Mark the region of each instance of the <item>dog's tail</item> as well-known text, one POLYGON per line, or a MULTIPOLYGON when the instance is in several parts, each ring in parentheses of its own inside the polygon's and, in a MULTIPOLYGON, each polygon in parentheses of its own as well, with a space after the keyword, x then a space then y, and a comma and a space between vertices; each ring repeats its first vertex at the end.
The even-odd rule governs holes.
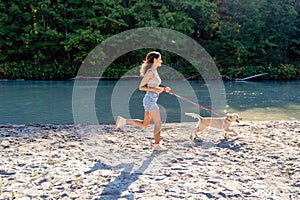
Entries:
POLYGON ((185 115, 190 116, 194 118, 198 118, 196 119, 200 120, 204 118, 199 115, 200 114, 193 113, 185 113, 185 115))

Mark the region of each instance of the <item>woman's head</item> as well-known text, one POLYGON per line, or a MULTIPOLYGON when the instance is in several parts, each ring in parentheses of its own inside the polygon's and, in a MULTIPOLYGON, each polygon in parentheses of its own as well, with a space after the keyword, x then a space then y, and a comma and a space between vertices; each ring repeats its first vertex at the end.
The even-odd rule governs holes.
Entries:
POLYGON ((153 52, 149 52, 146 56, 146 57, 141 66, 140 72, 141 76, 145 76, 144 75, 149 68, 151 68, 154 63, 158 66, 160 66, 162 62, 161 58, 161 54, 160 53, 156 51, 151 51, 153 52))
POLYGON ((160 53, 156 51, 151 51, 153 52, 149 52, 146 56, 146 60, 145 58, 144 63, 150 63, 148 64, 153 63, 154 63, 155 59, 157 59, 162 55, 160 53))

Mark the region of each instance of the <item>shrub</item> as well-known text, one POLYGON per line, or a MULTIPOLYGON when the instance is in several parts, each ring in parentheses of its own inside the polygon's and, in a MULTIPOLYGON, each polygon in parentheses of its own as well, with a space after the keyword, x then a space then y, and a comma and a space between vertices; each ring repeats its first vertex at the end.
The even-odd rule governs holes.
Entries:
POLYGON ((292 79, 296 77, 297 75, 297 70, 294 65, 290 64, 281 64, 277 66, 268 65, 270 66, 254 66, 230 67, 226 69, 222 68, 220 71, 222 75, 226 75, 233 78, 243 78, 251 76, 262 73, 268 73, 267 75, 262 78, 267 79, 273 79, 277 80, 286 79, 292 79))
POLYGON ((41 64, 36 62, 28 61, 20 61, 22 62, 17 62, 5 63, 0 65, 0 78, 5 79, 14 79, 37 80, 63 80, 71 78, 75 76, 77 71, 76 67, 73 66, 66 62, 64 63, 57 63, 59 62, 55 61, 52 63, 41 64))
POLYGON ((268 71, 267 69, 268 77, 268 78, 273 79, 291 79, 296 78, 297 74, 297 70, 294 65, 290 64, 281 64, 279 65, 274 67, 270 66, 268 66, 268 71))

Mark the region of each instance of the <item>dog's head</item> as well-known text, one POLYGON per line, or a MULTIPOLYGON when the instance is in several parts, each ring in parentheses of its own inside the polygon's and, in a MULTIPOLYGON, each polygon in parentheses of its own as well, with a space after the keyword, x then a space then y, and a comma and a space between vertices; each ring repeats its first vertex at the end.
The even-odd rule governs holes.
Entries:
POLYGON ((239 120, 243 119, 242 118, 241 119, 237 113, 231 113, 233 114, 228 114, 226 115, 226 119, 231 122, 234 122, 235 121, 239 123, 239 120))

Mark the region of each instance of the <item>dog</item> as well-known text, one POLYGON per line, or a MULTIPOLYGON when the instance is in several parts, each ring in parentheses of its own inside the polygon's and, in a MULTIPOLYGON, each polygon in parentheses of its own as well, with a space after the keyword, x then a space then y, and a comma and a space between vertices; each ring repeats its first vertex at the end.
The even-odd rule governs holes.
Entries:
POLYGON ((241 121, 241 119, 238 114, 234 113, 230 114, 227 114, 226 117, 220 118, 209 118, 203 117, 198 114, 194 113, 185 113, 185 115, 193 117, 198 119, 198 122, 195 130, 191 135, 191 140, 193 140, 198 137, 197 134, 198 132, 202 132, 208 127, 216 128, 222 130, 224 130, 224 136, 226 140, 227 138, 227 132, 232 132, 236 134, 237 136, 237 133, 233 130, 229 128, 232 122, 237 122, 238 124, 240 119, 241 121))

